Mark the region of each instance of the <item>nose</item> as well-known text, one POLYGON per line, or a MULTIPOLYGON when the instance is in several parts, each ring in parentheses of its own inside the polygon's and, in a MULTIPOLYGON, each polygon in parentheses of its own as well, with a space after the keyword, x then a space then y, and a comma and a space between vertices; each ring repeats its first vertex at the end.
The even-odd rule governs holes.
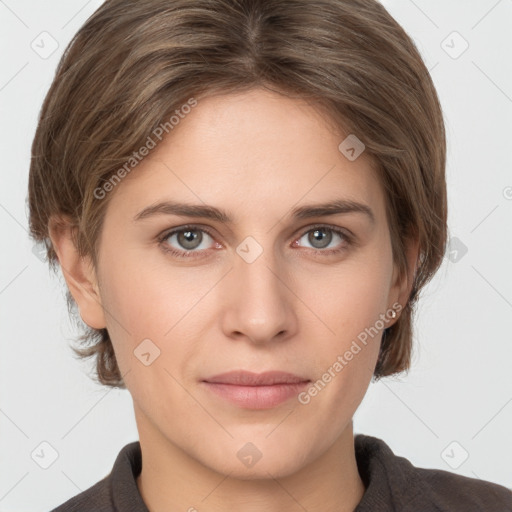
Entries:
POLYGON ((259 345, 266 344, 279 340, 284 340, 292 336, 297 331, 296 298, 290 288, 290 276, 285 262, 273 256, 270 251, 265 251, 254 261, 250 263, 236 255, 233 267, 224 281, 225 290, 223 290, 226 299, 222 316, 222 327, 226 336, 233 339, 245 340, 259 345))

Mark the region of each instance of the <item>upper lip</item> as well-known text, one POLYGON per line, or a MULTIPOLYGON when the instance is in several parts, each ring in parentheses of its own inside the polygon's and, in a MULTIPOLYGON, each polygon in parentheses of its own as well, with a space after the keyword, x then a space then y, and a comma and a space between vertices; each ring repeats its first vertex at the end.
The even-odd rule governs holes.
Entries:
POLYGON ((202 380, 211 383, 219 383, 246 386, 261 386, 266 385, 289 384, 307 382, 310 380, 287 372, 277 371, 269 371, 261 373, 255 373, 247 371, 231 371, 229 372, 213 376, 202 380))

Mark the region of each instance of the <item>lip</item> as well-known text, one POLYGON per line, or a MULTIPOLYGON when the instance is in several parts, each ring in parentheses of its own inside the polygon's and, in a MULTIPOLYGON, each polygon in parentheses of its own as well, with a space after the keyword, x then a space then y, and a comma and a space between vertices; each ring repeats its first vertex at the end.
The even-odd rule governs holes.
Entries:
POLYGON ((232 371, 203 379, 202 383, 211 391, 222 398, 242 408, 251 409, 267 409, 272 408, 296 396, 311 380, 287 372, 275 371, 269 371, 259 374, 246 371, 232 371))

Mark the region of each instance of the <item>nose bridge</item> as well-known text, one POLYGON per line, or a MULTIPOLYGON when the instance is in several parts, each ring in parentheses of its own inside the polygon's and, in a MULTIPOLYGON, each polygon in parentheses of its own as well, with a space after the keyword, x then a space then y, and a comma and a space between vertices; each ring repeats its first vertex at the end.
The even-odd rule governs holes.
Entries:
POLYGON ((226 311, 224 328, 227 335, 246 335, 251 341, 261 343, 270 341, 282 332, 285 336, 295 329, 296 321, 292 300, 293 295, 286 287, 287 280, 285 264, 279 256, 275 254, 271 245, 267 245, 265 249, 253 237, 247 237, 237 248, 232 272, 230 272, 230 298, 228 302, 228 311, 226 311))

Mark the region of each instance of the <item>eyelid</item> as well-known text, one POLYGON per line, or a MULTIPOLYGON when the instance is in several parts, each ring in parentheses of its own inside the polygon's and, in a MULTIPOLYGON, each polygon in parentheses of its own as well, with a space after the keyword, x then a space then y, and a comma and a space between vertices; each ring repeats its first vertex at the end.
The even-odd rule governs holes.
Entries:
MULTIPOLYGON (((321 253, 330 254, 346 250, 348 246, 356 245, 355 236, 349 229, 325 223, 314 223, 306 226, 301 229, 300 234, 294 236, 292 244, 294 244, 301 238, 308 233, 317 229, 326 228, 339 235, 345 239, 344 247, 337 249, 325 249, 305 248, 305 249, 319 254, 321 253)), ((209 227, 199 224, 186 224, 167 229, 156 237, 161 246, 167 238, 174 234, 184 231, 188 229, 202 231, 212 238, 217 245, 224 245, 216 240, 216 236, 209 227)), ((180 253, 185 254, 200 254, 208 251, 208 249, 198 250, 182 250, 171 248, 163 248, 164 251, 176 254, 180 253)))
MULTIPOLYGON (((178 226, 166 230, 157 235, 157 242, 162 243, 168 238, 172 235, 187 230, 187 229, 201 231, 205 232, 209 236, 213 239, 216 244, 220 244, 216 239, 216 235, 214 235, 212 230, 208 227, 204 226, 200 224, 186 224, 178 226)), ((185 252, 203 252, 201 251, 188 251, 182 250, 185 252)))
POLYGON ((299 236, 299 238, 303 236, 307 233, 316 229, 321 228, 326 228, 333 231, 333 232, 342 234, 348 240, 353 240, 355 236, 351 231, 346 228, 341 227, 324 223, 317 223, 308 226, 303 230, 299 236))
MULTIPOLYGON (((346 228, 325 223, 313 223, 301 228, 298 235, 294 235, 295 238, 304 236, 307 233, 315 229, 324 227, 332 230, 335 232, 340 232, 348 238, 354 238, 354 234, 346 228)), ((171 235, 171 234, 189 229, 196 229, 204 231, 212 238, 217 238, 209 227, 199 224, 185 224, 167 229, 158 235, 158 239, 164 239, 171 235)))

